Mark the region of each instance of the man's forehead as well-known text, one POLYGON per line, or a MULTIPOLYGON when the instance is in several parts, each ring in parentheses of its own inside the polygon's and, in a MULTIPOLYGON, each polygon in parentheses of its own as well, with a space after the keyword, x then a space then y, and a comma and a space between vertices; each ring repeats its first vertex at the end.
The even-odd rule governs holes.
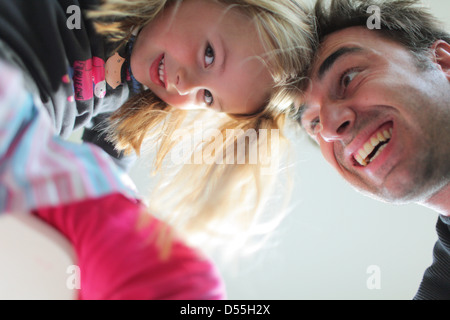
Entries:
POLYGON ((320 67, 324 62, 328 58, 343 48, 358 48, 362 49, 364 48, 378 39, 381 39, 377 31, 370 30, 364 27, 357 26, 355 27, 351 27, 339 30, 326 36, 321 43, 316 57, 313 63, 312 74, 316 75, 320 72, 320 67))
POLYGON ((354 26, 338 30, 334 32, 330 33, 324 37, 320 44, 320 52, 323 52, 328 49, 332 49, 334 46, 338 46, 346 42, 356 42, 371 41, 371 38, 380 38, 380 33, 376 30, 371 30, 365 27, 359 26, 354 26))

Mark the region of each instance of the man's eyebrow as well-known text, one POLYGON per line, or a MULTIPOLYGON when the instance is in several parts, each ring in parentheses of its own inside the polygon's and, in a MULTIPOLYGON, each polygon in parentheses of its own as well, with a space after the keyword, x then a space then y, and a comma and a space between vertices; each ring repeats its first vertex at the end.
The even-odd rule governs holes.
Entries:
POLYGON ((329 71, 336 61, 340 58, 348 54, 350 54, 356 52, 363 51, 363 49, 358 47, 342 47, 334 52, 325 59, 322 63, 319 68, 318 75, 319 80, 321 80, 324 76, 327 71, 329 71))

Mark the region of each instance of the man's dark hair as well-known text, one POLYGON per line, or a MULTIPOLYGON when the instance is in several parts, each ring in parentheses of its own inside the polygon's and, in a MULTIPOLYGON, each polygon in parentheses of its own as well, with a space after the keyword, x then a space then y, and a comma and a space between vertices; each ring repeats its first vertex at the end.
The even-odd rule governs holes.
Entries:
POLYGON ((432 15, 429 9, 420 0, 318 0, 315 6, 315 18, 317 34, 319 43, 328 35, 334 32, 350 27, 360 26, 367 27, 367 21, 372 16, 372 12, 367 12, 369 7, 373 5, 379 7, 380 17, 380 29, 373 29, 373 31, 396 42, 404 45, 418 60, 419 64, 423 62, 428 50, 434 42, 440 39, 450 43, 450 34, 445 31, 445 27, 436 17, 432 15))
MULTIPOLYGON (((379 29, 371 29, 379 35, 404 46, 415 59, 418 70, 426 70, 433 67, 429 54, 429 49, 438 40, 443 40, 450 44, 450 34, 445 29, 445 25, 431 13, 429 8, 425 6, 420 0, 317 0, 314 9, 315 37, 315 50, 316 55, 324 38, 333 33, 351 27, 368 27, 367 23, 374 13, 368 8, 375 5, 379 13, 379 29)), ((301 105, 301 99, 299 99, 293 119, 300 122, 303 109, 301 105)), ((309 81, 305 80, 302 89, 307 87, 309 81)), ((311 74, 312 60, 307 74, 311 74)))

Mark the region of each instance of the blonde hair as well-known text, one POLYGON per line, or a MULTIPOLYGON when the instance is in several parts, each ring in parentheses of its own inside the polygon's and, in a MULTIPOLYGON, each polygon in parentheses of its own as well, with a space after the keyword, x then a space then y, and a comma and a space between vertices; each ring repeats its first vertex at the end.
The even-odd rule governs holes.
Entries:
MULTIPOLYGON (((262 57, 267 62, 275 84, 268 102, 258 113, 250 115, 226 115, 207 110, 193 111, 180 110, 167 105, 148 90, 133 97, 114 113, 111 119, 111 137, 119 149, 139 154, 141 149, 156 148, 154 171, 160 173, 162 183, 153 191, 148 203, 158 212, 167 214, 171 224, 184 235, 214 235, 228 243, 232 240, 245 239, 255 230, 255 222, 266 201, 271 194, 277 171, 264 175, 262 163, 249 163, 249 152, 252 146, 256 146, 265 152, 272 163, 281 163, 278 158, 287 152, 288 145, 283 132, 287 119, 294 114, 293 100, 303 85, 303 74, 310 60, 313 43, 309 9, 295 0, 215 0, 230 8, 237 9, 252 18, 267 52, 267 57, 262 57), (167 170, 163 164, 179 143, 181 129, 188 135, 194 132, 194 124, 202 121, 225 137, 228 130, 232 129, 239 134, 218 141, 209 137, 201 140, 190 155, 191 160, 213 147, 217 162, 196 164, 189 163, 167 170), (236 150, 242 142, 246 146, 245 163, 240 165, 235 153, 233 161, 228 160, 226 150, 236 150), (261 139, 262 130, 277 130, 276 141, 270 134, 261 139), (249 129, 256 132, 256 141, 247 141, 245 137, 249 129), (277 150, 269 150, 274 142, 279 143, 277 150)), ((95 19, 98 31, 121 44, 126 43, 134 29, 143 27, 169 5, 181 2, 174 0, 107 0, 100 9, 89 13, 95 19)), ((281 209, 273 217, 283 214, 281 209)), ((288 195, 289 191, 287 187, 283 191, 288 195)))

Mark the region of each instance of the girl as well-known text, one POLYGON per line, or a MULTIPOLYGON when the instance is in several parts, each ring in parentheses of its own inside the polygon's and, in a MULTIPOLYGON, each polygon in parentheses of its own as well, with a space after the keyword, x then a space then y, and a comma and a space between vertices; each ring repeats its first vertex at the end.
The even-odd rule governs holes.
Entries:
MULTIPOLYGON (((307 65, 312 44, 309 19, 306 8, 299 1, 231 0, 210 1, 206 0, 184 1, 145 1, 108 1, 102 10, 92 13, 93 17, 104 20, 98 26, 99 31, 123 42, 138 32, 131 59, 131 69, 135 78, 151 89, 133 97, 112 116, 112 138, 120 149, 139 152, 142 146, 158 146, 154 168, 159 169, 180 140, 180 136, 194 136, 198 123, 214 129, 210 135, 205 134, 198 140, 181 142, 183 149, 187 143, 193 146, 183 167, 162 172, 160 185, 154 188, 149 202, 156 211, 169 215, 180 228, 190 234, 206 230, 209 235, 234 235, 222 237, 231 248, 231 238, 239 245, 257 228, 251 228, 273 189, 278 157, 287 151, 282 130, 292 110, 292 94, 303 87, 303 71, 307 65), (243 144, 246 151, 244 162, 239 162, 236 151, 231 162, 227 150, 238 150, 243 144), (249 158, 253 146, 266 157, 252 164, 249 158), (262 160, 266 160, 272 165, 269 174, 263 174, 262 160), (205 157, 205 150, 213 150, 209 155, 215 161, 194 161, 205 157), (256 132, 256 138, 247 142, 246 138, 249 132, 256 132), (262 136, 268 130, 280 135, 262 136), (231 138, 225 133, 234 129, 231 138), (182 110, 203 108, 205 110, 182 110)), ((204 247, 206 243, 204 238, 197 238, 198 242, 204 247)), ((282 192, 288 195, 290 190, 287 184, 282 192)))
POLYGON ((101 149, 89 144, 76 144, 65 141, 55 134, 53 126, 41 103, 33 101, 31 95, 24 89, 21 74, 0 62, 0 219, 3 214, 33 214, 57 230, 71 242, 75 255, 74 263, 79 267, 79 288, 76 292, 76 298, 84 300, 116 299, 222 299, 226 296, 223 283, 214 265, 200 253, 188 246, 180 238, 163 239, 159 230, 166 228, 163 223, 150 214, 122 174, 112 161, 101 149))
MULTIPOLYGON (((58 132, 65 137, 78 127, 86 127, 83 139, 99 144, 109 153, 123 160, 123 153, 117 154, 116 149, 129 154, 148 146, 156 148, 155 170, 162 168, 163 162, 179 142, 180 130, 192 131, 197 122, 222 133, 214 136, 204 134, 192 149, 191 160, 211 149, 212 163, 201 162, 178 167, 169 180, 164 174, 161 179, 167 187, 160 186, 149 201, 160 212, 173 214, 180 227, 186 231, 209 230, 217 233, 217 221, 225 233, 225 217, 236 227, 236 219, 244 221, 243 230, 247 230, 270 190, 271 175, 261 176, 261 162, 251 163, 248 159, 253 144, 274 163, 282 150, 273 150, 271 136, 261 139, 263 129, 281 130, 291 110, 292 100, 301 85, 301 75, 309 58, 311 44, 310 25, 306 11, 296 0, 177 0, 108 0, 95 7, 96 1, 16 1, 0 0, 2 58, 20 67, 28 80, 27 87, 41 99, 48 111, 58 132), (223 151, 237 148, 243 143, 246 154, 240 164, 238 157, 223 151), (106 113, 115 111, 106 130, 109 142, 105 142, 102 125, 106 113), (89 9, 89 19, 79 18, 80 10, 89 9), (246 141, 249 130, 256 133, 256 139, 246 141), (236 134, 228 138, 226 130, 235 130, 236 134)), ((282 132, 276 131, 278 137, 283 138, 282 132)))

